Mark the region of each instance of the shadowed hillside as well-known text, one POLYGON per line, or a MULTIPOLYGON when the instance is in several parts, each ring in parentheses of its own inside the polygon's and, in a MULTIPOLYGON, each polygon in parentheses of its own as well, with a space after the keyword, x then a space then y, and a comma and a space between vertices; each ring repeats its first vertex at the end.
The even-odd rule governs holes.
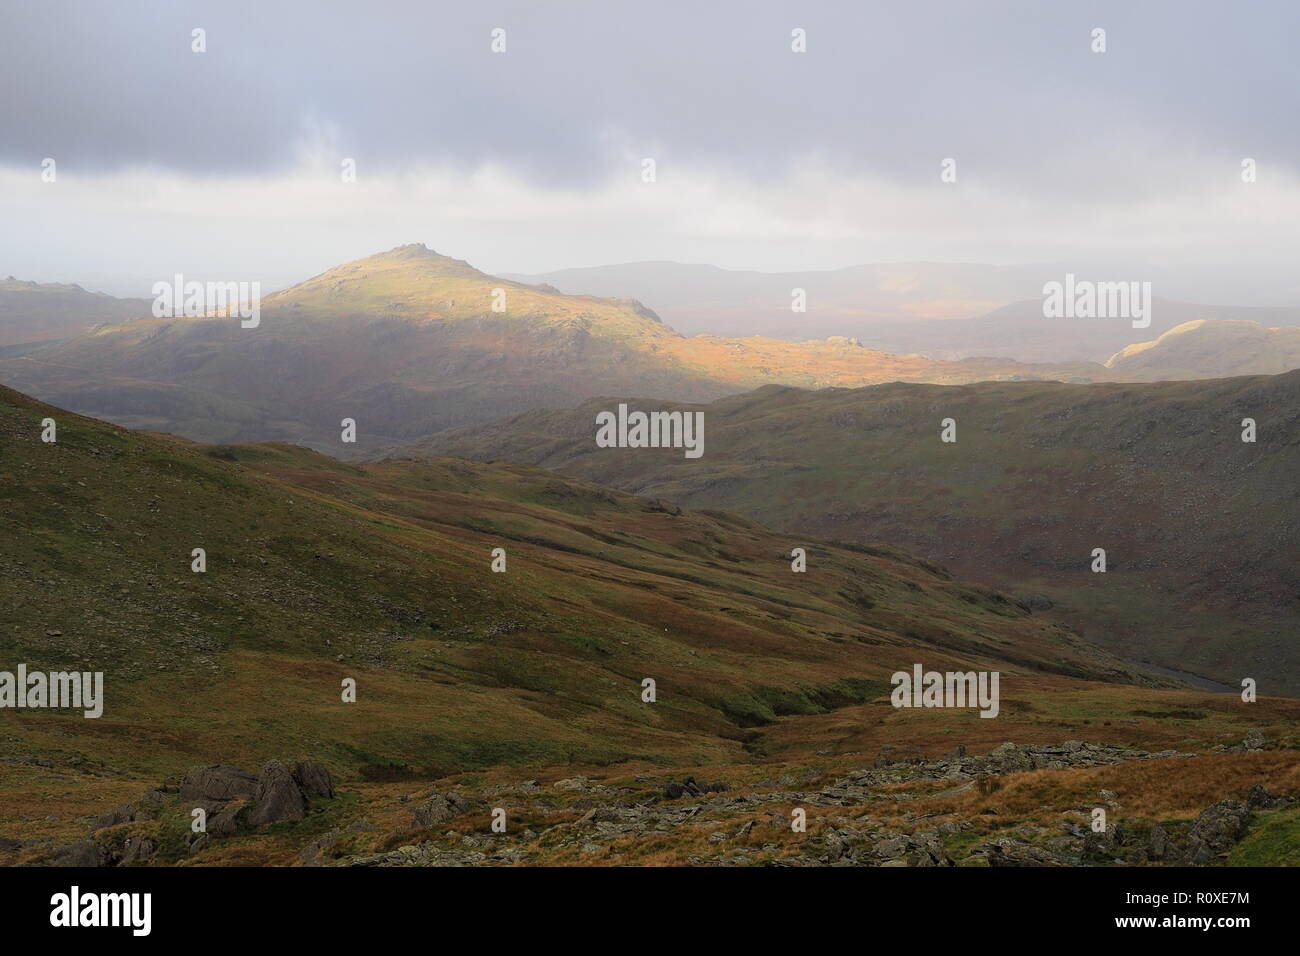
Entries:
POLYGON ((954 567, 959 573, 1037 600, 1122 657, 1207 675, 1236 685, 1242 676, 1261 676, 1280 692, 1300 693, 1300 554, 1294 545, 1300 536, 1300 371, 1278 376, 1145 385, 1012 383, 941 387, 898 384, 818 393, 772 387, 704 406, 706 445, 702 459, 688 460, 674 450, 598 449, 593 442, 595 414, 615 400, 595 401, 566 413, 536 412, 421 446, 439 454, 522 461, 638 493, 664 496, 685 506, 732 509, 784 530, 857 543, 889 541, 954 567), (1104 575, 1090 571, 1093 548, 1105 548, 1110 568, 1104 575), (941 420, 956 419, 957 443, 941 442, 941 420), (1257 421, 1258 442, 1242 442, 1244 418, 1257 421))
MULTIPOLYGON (((874 825, 906 826, 918 796, 952 819, 948 835, 917 831, 919 860, 995 865, 989 854, 1048 852, 1028 844, 994 849, 1002 827, 1050 819, 1086 792, 1119 781, 1154 814, 1192 821, 1205 803, 1259 782, 1286 787, 1295 770, 1290 750, 1263 751, 1290 719, 1287 701, 1264 700, 1255 708, 1144 676, 990 588, 962 584, 940 568, 887 549, 842 547, 773 533, 735 515, 691 511, 519 466, 404 460, 354 467, 290 445, 206 446, 129 432, 0 391, 0 564, 7 615, 0 641, 3 668, 102 670, 106 678, 102 718, 55 710, 2 710, 0 856, 5 862, 426 865, 430 863, 576 862, 592 855, 650 863, 775 859, 810 865, 838 858, 833 827, 793 842, 785 816, 791 799, 819 808, 871 799, 874 825), (900 711, 888 706, 889 673, 919 661, 934 669, 999 669, 1003 695, 995 721, 970 710, 900 711), (1019 806, 1019 786, 975 800, 971 779, 1028 773, 1038 780, 1033 813, 1019 806), (681 779, 720 780, 741 795, 680 806, 681 779), (492 805, 510 807, 510 833, 485 844, 492 805), (188 829, 195 799, 219 812, 205 836, 188 829), (689 821, 695 814, 739 834, 726 848, 689 821), (1185 747, 1217 766, 1187 786, 1185 747), (808 548, 809 571, 791 573, 793 546, 808 548), (57 443, 40 441, 43 418, 56 420, 57 443), (507 571, 490 571, 490 551, 506 549, 507 571), (206 549, 206 572, 191 571, 192 548, 206 549), (345 678, 357 681, 356 703, 339 699, 345 678), (657 681, 656 702, 641 700, 644 678, 657 681), (954 742, 992 755, 966 757, 954 742), (1006 818, 974 815, 999 805, 1006 818)), ((1290 832, 1293 813, 1275 811, 1241 852, 1279 860, 1270 829, 1290 832)), ((1166 860, 1201 854, 1193 822, 1183 822, 1166 860)), ((914 853, 908 840, 872 850, 862 863, 914 853)), ((1073 839, 1050 850, 1063 863, 1089 851, 1073 839)), ((886 834, 844 837, 864 854, 886 834)))
POLYGON ((117 298, 101 293, 92 293, 74 284, 47 284, 18 280, 11 276, 0 282, 0 347, 64 338, 81 333, 100 323, 113 323, 149 315, 152 300, 135 298, 117 298))

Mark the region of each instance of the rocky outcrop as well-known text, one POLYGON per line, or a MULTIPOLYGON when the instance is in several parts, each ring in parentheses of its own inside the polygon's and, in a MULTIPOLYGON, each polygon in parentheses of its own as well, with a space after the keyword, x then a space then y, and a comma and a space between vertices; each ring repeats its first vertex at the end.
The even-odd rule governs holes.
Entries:
POLYGON ((1226 800, 1215 804, 1203 811, 1191 827, 1184 856, 1184 862, 1189 865, 1202 865, 1210 862, 1240 841, 1245 834, 1252 812, 1244 801, 1226 800))
POLYGON ((292 775, 294 780, 304 797, 308 799, 332 799, 335 795, 331 776, 327 768, 320 764, 312 761, 299 761, 294 767, 292 775))
POLYGON ((125 804, 98 817, 91 826, 92 832, 102 829, 135 821, 139 818, 139 811, 133 804, 125 804))
POLYGON ((107 853, 94 840, 83 840, 57 849, 54 853, 53 861, 55 866, 85 868, 96 868, 106 866, 109 861, 107 853))
POLYGON ((248 813, 248 821, 253 827, 303 819, 306 814, 306 799, 288 766, 277 760, 271 760, 264 766, 258 778, 254 796, 254 805, 248 813))
POLYGON ((454 793, 442 794, 432 793, 413 810, 413 821, 415 826, 424 827, 434 827, 443 824, 468 811, 472 806, 466 798, 454 793))
POLYGON ((245 799, 253 797, 259 779, 255 776, 228 765, 209 765, 191 768, 182 779, 179 792, 182 800, 223 802, 236 799, 245 799))
MULTIPOLYGON (((155 819, 169 804, 178 803, 184 809, 202 808, 206 813, 205 830, 186 834, 185 850, 192 854, 202 851, 216 838, 231 837, 247 829, 304 819, 310 800, 334 798, 336 792, 328 769, 314 761, 299 761, 291 766, 284 762, 271 759, 256 776, 232 766, 217 764, 190 768, 179 782, 166 782, 146 791, 137 803, 120 805, 96 818, 90 828, 92 836, 103 830, 155 819)), ((159 843, 150 833, 127 832, 104 840, 90 839, 58 848, 51 853, 51 863, 69 866, 105 866, 144 863, 157 855, 159 843)))
POLYGON ((684 796, 693 796, 697 797, 707 793, 721 793, 730 790, 730 786, 722 782, 704 783, 699 783, 692 777, 688 777, 681 783, 671 782, 664 788, 664 798, 670 800, 679 799, 684 796))

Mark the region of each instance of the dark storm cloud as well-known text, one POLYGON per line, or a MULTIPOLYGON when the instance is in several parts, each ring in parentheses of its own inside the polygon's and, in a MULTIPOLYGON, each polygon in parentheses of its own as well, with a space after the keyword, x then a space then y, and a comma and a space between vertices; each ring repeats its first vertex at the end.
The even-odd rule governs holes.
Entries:
POLYGON ((291 163, 304 126, 314 120, 337 128, 336 151, 374 169, 428 162, 505 162, 536 181, 582 184, 602 176, 621 147, 666 163, 712 164, 751 176, 780 175, 794 158, 813 153, 843 171, 880 172, 902 181, 934 178, 941 157, 957 156, 964 176, 1082 191, 1151 190, 1187 149, 1228 163, 1246 155, 1277 166, 1300 166, 1300 86, 1291 45, 1300 23, 1300 3, 1235 3, 696 2, 348 3, 88 3, 7 4, 0 14, 0 163, 33 164, 54 155, 63 171, 102 170, 143 162, 194 172, 267 172, 291 163), (808 30, 808 54, 789 53, 789 33, 795 25, 808 30), (1089 31, 1098 25, 1108 30, 1108 53, 1089 52, 1089 31), (489 30, 508 29, 508 54, 489 54, 489 30), (208 53, 190 53, 190 29, 207 29, 208 53))

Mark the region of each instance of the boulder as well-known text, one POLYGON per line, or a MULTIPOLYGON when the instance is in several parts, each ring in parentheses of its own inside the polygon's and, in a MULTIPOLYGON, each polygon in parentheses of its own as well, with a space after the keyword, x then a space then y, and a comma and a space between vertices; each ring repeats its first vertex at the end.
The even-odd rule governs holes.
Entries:
POLYGON ((1170 848, 1168 837, 1165 830, 1159 824, 1155 824, 1149 830, 1146 850, 1148 858, 1152 860, 1164 860, 1168 853, 1170 848))
POLYGON ((266 764, 256 782, 256 787, 253 795, 254 805, 248 813, 248 820, 254 827, 283 822, 302 820, 305 816, 306 802, 288 766, 278 760, 272 760, 266 764))
POLYGON ((124 804, 102 815, 95 820, 91 827, 92 832, 109 827, 131 822, 136 819, 136 809, 134 805, 124 804))
POLYGON ((244 806, 224 810, 209 818, 206 824, 206 832, 214 836, 228 837, 237 834, 239 830, 239 815, 244 812, 244 806))
POLYGON ((318 798, 334 798, 334 790, 331 776, 327 768, 313 761, 300 761, 294 766, 293 777, 303 796, 309 799, 318 798))
POLYGON ((1241 801, 1225 800, 1211 806, 1201 813, 1190 829, 1186 853, 1186 862, 1191 865, 1200 865, 1210 862, 1218 855, 1237 843, 1246 833, 1251 813, 1247 804, 1241 801))
POLYGON ((179 792, 182 800, 210 800, 222 802, 237 799, 254 797, 258 784, 258 778, 251 774, 228 765, 210 765, 191 768, 182 779, 179 792))
POLYGON ((433 827, 438 826, 470 810, 470 802, 458 794, 450 793, 445 795, 433 793, 413 810, 414 825, 424 827, 433 827))
POLYGON ((1274 809, 1286 806, 1293 802, 1293 798, 1283 795, 1269 793, 1262 784, 1256 784, 1250 790, 1247 799, 1247 805, 1252 809, 1274 809))
POLYGON ((85 868, 106 866, 107 861, 106 854, 98 844, 91 840, 85 840, 56 849, 54 855, 54 862, 55 866, 85 868))
POLYGON ((124 864, 143 862, 153 856, 157 848, 157 844, 152 838, 144 836, 134 836, 127 839, 120 862, 124 864))

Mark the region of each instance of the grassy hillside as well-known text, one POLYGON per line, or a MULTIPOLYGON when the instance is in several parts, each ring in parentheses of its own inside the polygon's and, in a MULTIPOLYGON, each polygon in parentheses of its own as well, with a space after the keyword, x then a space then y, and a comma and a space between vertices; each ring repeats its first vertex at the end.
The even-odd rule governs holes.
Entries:
POLYGON ((770 526, 853 543, 893 542, 950 566, 960 575, 1055 604, 1052 614, 1123 657, 1215 677, 1234 685, 1248 675, 1279 692, 1300 694, 1300 496, 1295 479, 1300 463, 1300 372, 1268 377, 1141 385, 1013 383, 944 387, 897 384, 854 390, 802 391, 772 387, 705 406, 704 457, 686 461, 679 452, 595 448, 594 414, 616 400, 599 400, 565 413, 536 412, 423 445, 437 454, 527 462, 638 493, 664 496, 685 506, 736 510, 770 526), (1102 575, 1090 571, 1093 548, 1105 548, 1110 569, 1102 575), (955 445, 940 441, 941 420, 952 417, 958 425, 955 445), (1258 422, 1258 442, 1242 443, 1242 418, 1258 422))
POLYGON ((773 534, 741 518, 687 512, 521 467, 396 461, 361 469, 290 446, 204 447, 136 434, 57 411, 6 391, 2 408, 4 484, 5 657, 37 668, 88 667, 106 672, 110 704, 100 722, 47 714, 21 716, 27 746, 90 749, 100 757, 169 770, 203 755, 243 758, 281 744, 320 748, 353 771, 395 764, 430 773, 512 761, 739 756, 752 731, 781 713, 815 712, 875 695, 889 672, 921 655, 936 662, 957 656, 1092 678, 1134 678, 1117 662, 988 590, 961 585, 933 567, 888 552, 866 553, 773 534), (367 706, 339 704, 339 682, 359 674, 367 706), (796 543, 811 548, 812 573, 792 574, 788 554, 796 543), (640 681, 650 675, 662 688, 661 707, 640 705, 640 681), (60 422, 57 445, 39 442, 39 420, 48 415, 60 422), (507 548, 508 572, 489 571, 493 547, 507 548), (207 573, 189 570, 194 547, 207 549, 207 573), (136 749, 140 732, 158 735, 147 754, 136 749))
POLYGON ((1131 345, 1113 355, 1105 364, 1127 380, 1163 380, 1203 378, 1213 374, 1228 376, 1276 374, 1300 368, 1300 327, 1269 327, 1253 321, 1214 319, 1188 322, 1171 329, 1153 340, 1131 345))
MULTIPOLYGON (((684 814, 664 804, 661 835, 645 836, 646 810, 666 781, 692 774, 760 794, 727 809, 758 813, 791 785, 822 787, 878 752, 941 754, 960 743, 986 750, 1006 739, 1052 743, 1079 737, 1125 748, 1210 750, 1254 727, 1281 741, 1294 717, 1287 702, 1268 698, 1252 709, 1233 698, 1173 689, 1140 674, 991 589, 962 583, 930 564, 887 549, 842 547, 775 533, 726 512, 693 512, 522 466, 403 460, 356 467, 289 445, 205 446, 125 430, 60 411, 7 390, 0 392, 0 586, 8 612, 0 638, 3 668, 103 670, 105 715, 93 721, 63 710, 0 710, 0 861, 49 862, 99 815, 149 790, 131 822, 98 823, 91 843, 120 856, 128 836, 157 844, 153 862, 282 863, 385 859, 413 862, 590 862, 595 852, 643 862, 683 862, 713 847, 684 814), (320 760, 343 788, 300 821, 240 832, 186 855, 188 805, 153 788, 196 764, 224 763, 255 770, 269 758, 320 760), (888 674, 918 661, 933 669, 999 669, 1003 675, 1000 717, 984 721, 972 711, 899 711, 887 706, 888 674), (412 825, 410 796, 431 785, 471 795, 473 808, 454 827, 486 832, 487 801, 512 807, 511 835, 486 859, 477 842, 412 825), (595 800, 629 826, 584 843, 578 824, 595 800), (789 551, 806 546, 810 570, 791 573, 789 551), (57 420, 58 443, 39 441, 43 418, 57 420), (490 571, 490 551, 506 548, 507 572, 490 571), (192 548, 207 549, 206 573, 190 570, 192 548), (643 678, 657 680, 657 703, 640 701, 643 678), (340 683, 357 680, 357 703, 340 701, 340 683)), ((1285 785, 1296 766, 1285 749, 1231 778, 1285 785)), ((819 853, 824 832, 802 847, 758 832, 747 842, 762 856, 819 853)), ((1146 782, 1185 809, 1204 798, 1155 775, 1146 782)), ((913 798, 888 786, 871 801, 913 798)))

